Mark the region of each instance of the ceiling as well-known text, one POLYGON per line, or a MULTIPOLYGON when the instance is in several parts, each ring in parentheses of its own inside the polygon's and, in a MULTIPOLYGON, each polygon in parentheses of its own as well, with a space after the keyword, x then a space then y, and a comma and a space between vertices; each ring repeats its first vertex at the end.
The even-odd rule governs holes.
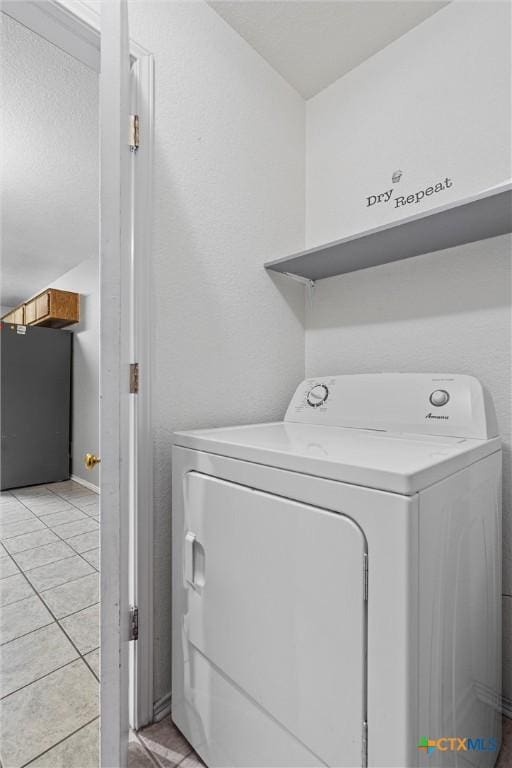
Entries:
POLYGON ((322 0, 209 0, 209 5, 307 100, 368 58, 445 6, 448 2, 433 2, 429 0, 389 2, 385 0, 333 0, 326 2, 322 0))
POLYGON ((3 149, 1 164, 2 186, 2 275, 0 301, 2 307, 12 306, 50 285, 51 281, 98 252, 98 77, 96 73, 4 14, 0 13, 2 89, 3 149))

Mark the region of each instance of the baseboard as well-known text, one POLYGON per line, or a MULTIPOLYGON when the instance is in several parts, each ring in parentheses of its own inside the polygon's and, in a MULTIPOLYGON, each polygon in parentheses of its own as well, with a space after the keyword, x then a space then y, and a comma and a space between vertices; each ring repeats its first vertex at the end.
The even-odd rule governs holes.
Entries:
POLYGON ((153 721, 158 722, 171 713, 171 692, 169 692, 155 702, 153 706, 153 721))
POLYGON ((71 479, 81 485, 93 491, 98 494, 100 493, 99 487, 88 481, 78 476, 71 474, 71 479))
POLYGON ((504 695, 502 698, 502 713, 507 717, 511 719, 512 719, 512 700, 508 698, 504 695))

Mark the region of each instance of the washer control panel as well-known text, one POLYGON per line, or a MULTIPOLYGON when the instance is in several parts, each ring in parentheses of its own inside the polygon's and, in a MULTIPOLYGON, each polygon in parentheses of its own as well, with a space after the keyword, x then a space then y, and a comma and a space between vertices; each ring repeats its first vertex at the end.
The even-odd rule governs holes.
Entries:
POLYGON ((440 435, 486 439, 497 435, 497 426, 491 399, 483 389, 479 381, 471 376, 451 374, 402 374, 383 373, 379 374, 355 374, 307 379, 299 385, 287 410, 285 420, 313 424, 420 434, 440 435))

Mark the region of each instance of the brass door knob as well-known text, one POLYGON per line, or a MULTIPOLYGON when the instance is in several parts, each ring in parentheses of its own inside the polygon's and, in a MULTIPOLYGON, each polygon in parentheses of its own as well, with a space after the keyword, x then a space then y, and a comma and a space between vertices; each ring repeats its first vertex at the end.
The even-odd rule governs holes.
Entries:
POLYGON ((87 453, 84 458, 84 462, 85 466, 88 470, 92 470, 95 466, 101 462, 101 459, 95 455, 91 453, 87 453))

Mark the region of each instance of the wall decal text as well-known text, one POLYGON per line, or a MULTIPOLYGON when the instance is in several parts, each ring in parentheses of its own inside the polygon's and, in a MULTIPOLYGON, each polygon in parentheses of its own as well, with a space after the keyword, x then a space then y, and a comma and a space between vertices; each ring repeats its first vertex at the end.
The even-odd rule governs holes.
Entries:
POLYGON ((408 195, 397 195, 393 197, 397 189, 391 188, 381 193, 368 196, 366 199, 366 207, 370 207, 376 204, 394 202, 394 208, 398 208, 409 205, 416 205, 426 198, 432 195, 443 191, 453 186, 453 182, 451 178, 447 177, 445 179, 408 195))

